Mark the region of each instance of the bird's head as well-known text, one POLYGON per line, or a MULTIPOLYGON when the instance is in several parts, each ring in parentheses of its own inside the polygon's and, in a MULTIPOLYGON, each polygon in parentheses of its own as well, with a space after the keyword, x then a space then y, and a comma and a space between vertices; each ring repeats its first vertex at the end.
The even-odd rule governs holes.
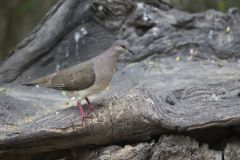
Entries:
POLYGON ((129 45, 127 41, 123 40, 119 40, 115 41, 112 45, 112 49, 113 49, 115 54, 118 55, 119 55, 126 52, 130 52, 131 54, 135 54, 129 49, 129 45))

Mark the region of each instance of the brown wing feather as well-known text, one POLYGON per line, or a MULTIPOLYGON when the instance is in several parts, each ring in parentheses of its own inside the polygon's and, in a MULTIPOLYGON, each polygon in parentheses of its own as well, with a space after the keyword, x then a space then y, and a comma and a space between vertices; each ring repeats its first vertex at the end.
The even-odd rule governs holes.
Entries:
POLYGON ((50 88, 52 88, 60 90, 73 91, 82 90, 87 88, 94 84, 95 80, 95 76, 93 63, 82 63, 78 65, 65 70, 60 71, 55 73, 41 78, 24 84, 25 85, 29 86, 36 85, 44 86, 50 88))

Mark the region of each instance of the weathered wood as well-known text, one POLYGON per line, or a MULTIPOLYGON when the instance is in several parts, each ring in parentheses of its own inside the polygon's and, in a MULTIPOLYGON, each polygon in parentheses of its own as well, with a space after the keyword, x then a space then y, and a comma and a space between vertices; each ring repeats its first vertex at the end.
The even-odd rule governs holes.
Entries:
POLYGON ((149 143, 145 142, 146 143, 130 144, 121 146, 117 145, 112 145, 105 147, 100 147, 93 149, 79 148, 71 150, 67 150, 63 151, 59 154, 54 152, 43 155, 33 156, 39 158, 43 157, 46 159, 55 159, 60 158, 73 159, 86 160, 91 159, 102 160, 100 159, 109 160, 117 160, 121 159, 128 160, 144 160, 148 159, 155 160, 161 159, 180 160, 184 159, 185 160, 193 160, 191 159, 198 160, 222 160, 223 155, 221 151, 216 151, 209 149, 207 143, 200 146, 197 141, 189 137, 183 136, 172 136, 162 135, 157 143, 153 141, 149 143))
POLYGON ((89 155, 88 153, 85 159, 83 157, 83 160, 86 160, 90 158, 97 159, 107 159, 105 160, 115 159, 136 160, 144 160, 148 159, 151 155, 151 149, 153 145, 153 143, 139 143, 141 144, 133 145, 125 145, 124 147, 116 146, 110 146, 102 148, 96 149, 98 150, 92 150, 89 155))
POLYGON ((219 151, 210 150, 207 144, 204 144, 200 147, 197 141, 188 137, 180 136, 161 136, 158 143, 154 146, 152 153, 153 151, 153 153, 150 159, 153 160, 163 159, 174 160, 193 160, 191 159, 198 160, 222 160, 222 153, 219 151))
POLYGON ((237 26, 240 22, 239 15, 239 9, 235 8, 230 9, 227 14, 218 11, 212 10, 202 13, 192 14, 173 9, 164 11, 158 9, 154 6, 147 5, 142 3, 138 3, 134 13, 126 20, 124 32, 122 36, 129 39, 136 48, 136 51, 142 52, 133 61, 139 61, 153 54, 177 55, 182 55, 189 56, 189 58, 198 59, 218 58, 222 59, 239 58, 239 52, 240 46, 238 42, 240 30, 237 26))
POLYGON ((233 138, 226 146, 225 150, 224 151, 224 160, 235 160, 240 159, 240 142, 238 138, 233 138))
POLYGON ((79 2, 74 0, 66 1, 60 0, 45 17, 39 25, 32 31, 30 35, 25 38, 11 54, 11 56, 2 64, 0 72, 1 74, 1 82, 7 82, 15 80, 19 74, 33 63, 34 61, 42 56, 54 46, 58 40, 62 37, 64 32, 68 32, 73 23, 69 23, 69 19, 70 19, 73 13, 74 9, 79 2))
MULTIPOLYGON (((94 104, 97 106, 97 115, 87 119, 87 123, 83 126, 80 125, 79 116, 74 106, 68 109, 59 110, 57 109, 67 107, 63 105, 56 106, 51 109, 44 107, 38 115, 33 114, 28 116, 29 121, 24 124, 25 116, 19 115, 20 119, 19 123, 20 127, 13 130, 10 126, 8 129, 8 134, 3 134, 0 146, 6 152, 14 152, 27 149, 33 152, 68 148, 68 147, 92 145, 110 144, 115 142, 132 141, 150 139, 152 135, 169 132, 180 132, 210 127, 223 127, 237 124, 239 122, 240 112, 239 108, 240 100, 238 96, 240 89, 240 81, 228 80, 239 77, 238 68, 233 66, 227 64, 219 70, 219 66, 206 60, 204 65, 195 65, 201 63, 193 61, 191 63, 196 68, 189 68, 189 63, 179 62, 173 65, 174 60, 170 58, 166 58, 160 63, 155 61, 149 60, 133 65, 127 66, 118 72, 115 76, 110 91, 102 94, 94 104), (223 82, 215 83, 219 76, 212 74, 217 71, 221 74, 223 82), (123 77, 128 77, 128 80, 122 81, 123 77), (177 82, 174 76, 181 78, 177 82), (199 73, 198 77, 195 77, 195 72, 199 73), (233 72, 229 75, 229 69, 233 72), (36 142, 39 145, 35 146, 36 142)), ((27 91, 29 93, 20 97, 28 101, 30 106, 34 102, 36 103, 30 109, 35 110, 48 101, 47 97, 38 100, 38 97, 30 96, 37 93, 42 88, 37 88, 27 91)), ((57 102, 60 98, 59 95, 56 93, 50 96, 57 102)), ((14 96, 9 91, 9 97, 14 96)), ((27 88, 21 87, 22 92, 27 88)), ((61 98, 66 99, 66 97, 61 98)))
POLYGON ((118 143, 130 144, 141 141, 151 140, 156 136, 167 133, 182 133, 187 134, 208 128, 214 128, 234 126, 238 127, 240 119, 240 98, 239 63, 235 59, 229 60, 224 59, 239 58, 239 9, 232 9, 227 13, 223 13, 212 10, 202 13, 192 14, 174 9, 161 1, 124 1, 91 0, 93 1, 59 1, 42 22, 16 49, 14 53, 1 64, 0 75, 0 81, 3 85, 0 92, 0 157, 7 159, 11 155, 15 157, 27 152, 31 153, 24 159, 30 159, 42 153, 51 151, 66 150, 71 148, 82 147, 79 152, 87 156, 93 151, 100 152, 94 159, 108 158, 111 152, 115 159, 124 157, 144 159, 149 158, 156 159, 163 156, 170 159, 180 158, 181 156, 191 159, 191 155, 197 159, 221 159, 220 152, 210 150, 199 147, 196 141, 192 140, 188 143, 181 143, 188 138, 165 136, 157 143, 140 143, 132 147, 127 146, 123 148, 111 146, 106 148, 91 148, 101 145, 112 145, 118 143), (24 81, 37 78, 46 74, 72 65, 93 57, 109 46, 111 41, 117 37, 129 40, 132 48, 138 55, 134 58, 126 54, 122 57, 118 66, 118 70, 111 83, 109 90, 91 98, 96 108, 96 115, 92 115, 87 119, 85 124, 81 125, 77 108, 72 104, 67 104, 70 100, 65 94, 59 91, 38 87, 29 88, 19 85, 24 81), (172 141, 176 141, 176 147, 171 147, 172 141), (128 63, 129 59, 137 63, 128 63), (145 154, 140 154, 141 148, 145 154), (186 151, 182 155, 181 150, 186 151))
MULTIPOLYGON (((80 34, 80 38, 84 37, 86 33, 87 34, 91 34, 91 32, 96 32, 103 31, 101 34, 96 34, 90 36, 97 38, 93 41, 97 41, 99 39, 104 40, 98 45, 102 45, 101 50, 105 48, 104 43, 108 37, 108 42, 113 40, 112 38, 106 34, 101 27, 93 27, 97 23, 92 22, 92 19, 90 15, 90 11, 88 8, 89 4, 87 0, 79 1, 81 0, 68 0, 70 1, 59 0, 59 2, 48 12, 44 18, 34 30, 18 45, 14 51, 12 51, 8 59, 5 60, 1 66, 0 71, 0 83, 12 82, 27 69, 27 68, 35 63, 45 56, 46 57, 45 61, 52 61, 53 57, 53 52, 56 54, 62 54, 66 55, 66 52, 75 52, 76 45, 72 41, 71 44, 60 44, 57 49, 56 45, 61 40, 67 42, 63 38, 70 32, 79 27, 76 31, 80 34), (100 35, 105 33, 106 38, 101 38, 104 37, 100 35), (66 49, 60 53, 59 49, 66 49), (51 56, 47 58, 46 54, 51 54, 51 56), (86 31, 82 30, 83 28, 85 29, 87 27, 86 31), (53 49, 56 51, 50 51, 53 49), (92 27, 88 27, 89 25, 92 27), (67 47, 64 46, 67 45, 67 47)), ((83 42, 79 44, 79 47, 85 43, 83 42)), ((99 47, 95 47, 97 52, 99 47)), ((82 39, 80 39, 78 43, 82 41, 82 39)), ((78 48, 76 52, 79 52, 79 48, 78 48)), ((88 38, 84 40, 89 41, 88 38)), ((87 52, 84 49, 83 52, 87 52)), ((49 63, 47 62, 43 66, 49 63)), ((70 39, 70 37, 67 38, 70 39)))

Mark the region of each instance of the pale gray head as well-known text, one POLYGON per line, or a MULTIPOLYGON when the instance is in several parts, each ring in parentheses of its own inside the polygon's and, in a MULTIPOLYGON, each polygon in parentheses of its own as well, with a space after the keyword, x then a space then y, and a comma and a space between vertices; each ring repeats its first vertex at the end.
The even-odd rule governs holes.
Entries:
POLYGON ((123 40, 118 40, 114 42, 111 47, 113 49, 114 53, 115 54, 119 55, 126 52, 131 52, 129 53, 135 54, 129 49, 129 45, 127 41, 123 40))

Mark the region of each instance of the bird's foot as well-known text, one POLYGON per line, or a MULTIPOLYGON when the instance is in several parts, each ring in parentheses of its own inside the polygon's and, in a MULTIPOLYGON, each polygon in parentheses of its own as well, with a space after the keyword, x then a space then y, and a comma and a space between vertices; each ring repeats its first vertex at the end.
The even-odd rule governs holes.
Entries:
POLYGON ((83 109, 79 100, 77 102, 77 107, 79 108, 79 112, 81 117, 82 124, 87 116, 87 113, 86 115, 83 109))
POLYGON ((91 103, 87 97, 85 99, 87 102, 89 108, 89 112, 86 114, 88 115, 92 112, 96 113, 95 112, 95 111, 94 107, 91 103))
POLYGON ((79 108, 79 112, 81 117, 82 124, 84 122, 85 118, 88 118, 90 113, 93 112, 95 113, 95 110, 93 106, 87 97, 84 99, 86 100, 88 105, 89 111, 88 113, 85 113, 82 106, 80 101, 78 99, 77 103, 77 107, 79 108))

